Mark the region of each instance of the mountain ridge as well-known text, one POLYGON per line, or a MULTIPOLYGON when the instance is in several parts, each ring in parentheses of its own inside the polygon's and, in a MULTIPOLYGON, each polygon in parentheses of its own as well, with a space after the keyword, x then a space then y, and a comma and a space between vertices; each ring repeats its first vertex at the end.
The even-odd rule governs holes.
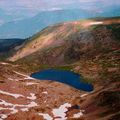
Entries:
POLYGON ((0 28, 0 32, 1 34, 0 38, 5 38, 1 36, 6 36, 8 34, 9 36, 7 38, 13 37, 26 38, 30 36, 31 36, 37 32, 50 25, 57 23, 59 23, 67 21, 76 20, 82 18, 84 18, 84 16, 90 16, 89 13, 84 10, 74 9, 76 10, 65 10, 49 11, 43 11, 41 12, 37 15, 33 17, 28 19, 10 22, 1 26, 0 28), (82 14, 85 13, 87 14, 82 14), (81 12, 81 16, 80 14, 81 12), (19 36, 20 35, 22 36, 19 36))
POLYGON ((82 19, 92 18, 97 17, 108 17, 112 16, 114 17, 119 15, 120 14, 118 9, 118 7, 116 7, 115 10, 113 9, 110 11, 112 12, 108 11, 101 13, 93 14, 93 12, 87 10, 79 9, 67 9, 52 11, 43 11, 41 12, 37 15, 31 18, 22 20, 12 21, 8 23, 4 24, 1 26, 0 27, 0 38, 15 38, 17 37, 22 38, 26 38, 30 36, 31 36, 37 32, 38 32, 44 28, 48 26, 56 23, 60 23, 64 22, 77 20, 82 19), (118 12, 113 12, 116 11, 118 12))
MULTIPOLYGON (((18 60, 29 55, 46 48, 47 49, 51 48, 51 49, 56 47, 65 46, 63 45, 68 44, 69 46, 69 42, 74 39, 79 39, 82 41, 79 43, 83 44, 84 42, 88 42, 89 46, 91 41, 91 44, 93 44, 94 35, 92 34, 98 29, 94 30, 91 29, 97 26, 100 26, 101 29, 103 29, 103 31, 106 31, 106 34, 109 33, 108 36, 109 37, 111 37, 110 32, 111 31, 106 29, 108 28, 104 27, 105 26, 110 25, 115 23, 116 21, 119 25, 120 21, 119 19, 110 19, 112 20, 107 19, 105 20, 100 21, 94 20, 87 20, 81 21, 69 22, 61 24, 57 24, 46 28, 44 29, 40 32, 29 39, 27 41, 23 47, 19 50, 18 50, 16 54, 8 60, 14 61, 18 60)), ((102 34, 102 31, 98 30, 102 35, 103 33, 103 37, 105 36, 103 32, 102 34)), ((108 39, 110 40, 112 38, 108 39)), ((99 33, 94 33, 97 34, 99 33)), ((95 42, 94 44, 96 44, 95 42)), ((104 44, 104 41, 103 42, 104 44)), ((106 42, 107 44, 107 41, 106 42)), ((87 44, 86 45, 87 47, 87 44)))

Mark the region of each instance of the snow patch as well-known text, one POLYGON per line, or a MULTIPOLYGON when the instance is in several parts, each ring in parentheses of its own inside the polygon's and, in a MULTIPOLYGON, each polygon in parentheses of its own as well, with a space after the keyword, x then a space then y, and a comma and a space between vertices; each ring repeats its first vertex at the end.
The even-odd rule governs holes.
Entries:
POLYGON ((28 80, 28 79, 32 80, 35 79, 29 76, 25 77, 24 79, 28 80))
POLYGON ((37 106, 37 103, 33 101, 31 102, 29 102, 31 103, 27 105, 15 104, 9 103, 1 99, 0 100, 0 105, 11 106, 13 106, 13 108, 18 107, 25 107, 29 108, 37 106))
POLYGON ((90 25, 100 25, 104 23, 101 21, 97 22, 91 22, 90 25))
POLYGON ((49 94, 48 93, 47 91, 45 91, 41 93, 45 94, 49 94))
POLYGON ((0 105, 11 106, 14 104, 10 103, 9 103, 1 99, 0 100, 0 105))
POLYGON ((27 86, 38 84, 38 83, 31 82, 27 82, 26 85, 27 86))
POLYGON ((17 98, 21 97, 25 97, 23 95, 19 94, 15 94, 7 92, 0 90, 0 94, 3 94, 11 96, 17 99, 17 98))
POLYGON ((23 79, 33 79, 31 80, 35 79, 27 75, 20 73, 16 71, 12 71, 15 73, 24 77, 26 77, 23 79))
POLYGON ((38 113, 38 115, 43 116, 44 119, 47 120, 53 120, 53 118, 48 114, 38 113))
POLYGON ((31 97, 27 97, 28 99, 35 100, 36 98, 35 94, 34 93, 30 93, 31 97))
POLYGON ((84 110, 80 110, 80 112, 75 114, 74 114, 72 118, 81 118, 79 117, 83 116, 83 114, 84 110))
POLYGON ((67 103, 64 104, 59 107, 60 108, 54 109, 52 111, 54 118, 52 118, 49 114, 39 113, 37 114, 43 116, 44 119, 47 120, 54 120, 52 119, 57 120, 67 120, 66 113, 67 112, 69 107, 71 107, 71 104, 67 103))
POLYGON ((11 78, 10 78, 7 79, 13 81, 15 80, 11 78))
POLYGON ((4 65, 8 65, 10 63, 1 62, 0 64, 4 65))
POLYGON ((80 96, 81 98, 87 96, 89 94, 84 94, 80 96))
POLYGON ((4 114, 0 114, 0 120, 6 119, 8 116, 4 114))
POLYGON ((66 112, 67 112, 69 107, 71 107, 71 104, 67 103, 66 103, 62 105, 57 109, 53 109, 52 114, 53 112, 54 117, 61 117, 58 119, 55 120, 66 120, 67 119, 65 111, 66 112))
POLYGON ((36 102, 32 101, 31 103, 27 105, 23 105, 24 107, 28 107, 29 108, 38 106, 36 102))
POLYGON ((24 111, 29 111, 28 108, 22 108, 21 111, 26 112, 24 111))
MULTIPOLYGON (((36 97, 34 93, 30 93, 31 97, 26 97, 31 100, 32 100, 29 104, 25 105, 19 104, 14 104, 7 102, 4 100, 0 99, 0 105, 4 105, 6 107, 0 107, 0 110, 8 110, 12 111, 8 114, 4 114, 4 117, 2 113, 1 115, 0 113, 0 120, 6 119, 4 118, 6 116, 7 119, 8 115, 14 114, 18 112, 17 106, 18 107, 20 107, 20 110, 23 111, 28 111, 29 109, 30 108, 38 106, 39 105, 35 102, 33 101, 37 98, 36 97)), ((3 91, 2 92, 3 94, 3 91)))

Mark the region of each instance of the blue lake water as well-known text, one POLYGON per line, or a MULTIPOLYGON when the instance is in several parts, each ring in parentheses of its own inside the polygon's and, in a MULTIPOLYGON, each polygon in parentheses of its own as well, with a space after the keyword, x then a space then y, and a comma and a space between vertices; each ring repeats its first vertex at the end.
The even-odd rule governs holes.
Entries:
POLYGON ((69 71, 63 70, 47 69, 45 70, 44 70, 31 74, 31 77, 42 80, 48 80, 55 81, 66 84, 80 90, 87 91, 89 92, 93 90, 93 86, 90 84, 82 82, 81 79, 80 75, 76 73, 69 71))

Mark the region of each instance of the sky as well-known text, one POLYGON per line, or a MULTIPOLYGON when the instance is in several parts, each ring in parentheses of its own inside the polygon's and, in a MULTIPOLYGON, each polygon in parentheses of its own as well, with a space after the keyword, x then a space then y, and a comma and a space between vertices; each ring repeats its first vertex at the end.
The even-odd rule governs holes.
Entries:
POLYGON ((13 20, 15 20, 27 18, 27 17, 31 17, 37 14, 41 11, 49 10, 53 11, 51 10, 69 9, 73 9, 77 8, 89 10, 89 11, 102 12, 102 8, 105 7, 103 8, 111 7, 115 7, 119 5, 120 7, 120 0, 0 0, 0 24, 4 23, 5 20, 9 18, 9 20, 15 19, 13 20), (1 19, 3 18, 1 16, 5 17, 5 19, 1 19), (2 14, 1 12, 2 10, 2 14))

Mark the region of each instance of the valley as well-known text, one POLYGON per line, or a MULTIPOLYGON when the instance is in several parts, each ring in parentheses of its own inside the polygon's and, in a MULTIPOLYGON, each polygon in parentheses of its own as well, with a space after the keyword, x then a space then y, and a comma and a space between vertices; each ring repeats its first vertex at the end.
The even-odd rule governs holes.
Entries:
POLYGON ((6 56, 6 59, 0 61, 0 120, 54 120, 119 120, 120 116, 120 50, 120 21, 119 16, 118 18, 96 19, 91 19, 57 24, 47 27, 35 35, 29 38, 19 46, 19 45, 15 46, 18 48, 16 51, 12 52, 11 56, 6 56), (67 70, 71 71, 80 75, 83 82, 91 84, 94 86, 94 90, 90 92, 83 91, 62 83, 56 81, 44 80, 40 80, 30 77, 32 74, 37 72, 41 70, 47 70, 45 69, 67 70))

